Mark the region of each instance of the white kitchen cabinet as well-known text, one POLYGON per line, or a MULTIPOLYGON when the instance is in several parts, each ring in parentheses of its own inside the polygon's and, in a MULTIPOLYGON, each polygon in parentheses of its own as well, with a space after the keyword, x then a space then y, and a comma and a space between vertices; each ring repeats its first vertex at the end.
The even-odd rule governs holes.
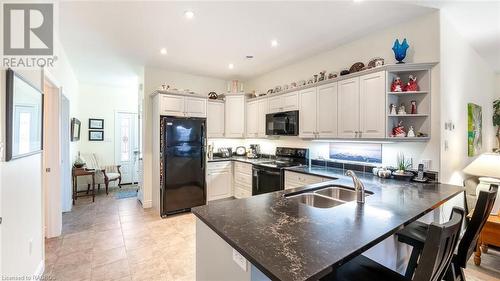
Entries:
POLYGON ((257 123, 258 121, 257 128, 257 133, 258 137, 263 138, 267 137, 266 136, 266 114, 268 114, 269 110, 269 105, 268 100, 269 99, 266 98, 258 100, 258 114, 257 123))
POLYGON ((201 117, 199 118, 207 117, 207 99, 203 98, 186 97, 185 100, 185 108, 186 116, 191 117, 201 117))
POLYGON ((272 113, 289 111, 298 110, 299 104, 299 92, 297 91, 269 98, 269 112, 272 113))
POLYGON ((385 126, 386 122, 385 118, 386 114, 385 101, 385 80, 385 71, 384 71, 374 73, 365 75, 360 77, 360 124, 359 133, 361 138, 385 138, 385 126))
POLYGON ((231 161, 226 161, 224 162, 212 162, 208 163, 207 168, 207 201, 208 201, 226 198, 233 196, 232 187, 232 165, 231 161))
POLYGON ((250 164, 239 162, 234 162, 233 168, 234 168, 233 178, 234 188, 234 197, 238 198, 244 198, 252 196, 252 165, 250 164))
POLYGON ((359 129, 359 103, 360 99, 359 94, 359 77, 352 78, 338 82, 338 136, 344 138, 353 138, 357 137, 359 129))
POLYGON ((225 128, 224 121, 225 123, 224 114, 224 103, 219 101, 208 101, 207 106, 207 136, 210 138, 215 138, 224 137, 224 132, 225 128))
POLYGON ((311 175, 300 173, 288 171, 285 171, 285 190, 300 187, 317 183, 321 183, 321 182, 330 180, 330 179, 313 175, 311 175))
POLYGON ((232 138, 243 138, 245 135, 245 117, 246 99, 244 94, 232 94, 226 96, 225 105, 225 137, 232 138))
POLYGON ((317 133, 317 116, 316 112, 317 108, 317 94, 316 87, 303 90, 299 91, 299 136, 302 138, 315 138, 317 133))
POLYGON ((259 106, 258 101, 252 101, 247 103, 246 122, 246 136, 249 138, 253 138, 258 137, 258 132, 259 106))
POLYGON ((338 136, 344 138, 385 138, 385 117, 386 113, 385 104, 385 72, 381 71, 345 80, 338 82, 338 136))
POLYGON ((160 115, 175 116, 185 116, 185 97, 183 96, 171 95, 160 95, 159 99, 160 99, 160 115))
POLYGON ((169 116, 190 117, 207 117, 207 102, 206 98, 190 97, 183 96, 179 95, 168 95, 162 94, 159 99, 160 99, 160 114, 169 116))
POLYGON ((337 83, 333 83, 300 91, 299 94, 299 114, 300 122, 299 131, 299 136, 303 138, 335 138, 337 135, 337 83))

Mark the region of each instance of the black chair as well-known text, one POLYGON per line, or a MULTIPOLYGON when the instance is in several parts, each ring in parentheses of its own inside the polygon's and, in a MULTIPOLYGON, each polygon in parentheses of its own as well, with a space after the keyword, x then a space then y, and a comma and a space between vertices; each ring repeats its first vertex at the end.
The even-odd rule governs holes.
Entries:
POLYGON ((451 219, 447 223, 441 224, 432 223, 428 228, 427 239, 424 246, 422 254, 422 261, 419 267, 417 268, 413 279, 406 277, 395 272, 362 255, 360 255, 336 269, 321 280, 336 281, 371 281, 375 280, 392 281, 441 281, 451 261, 454 250, 458 242, 461 225, 464 217, 464 210, 458 207, 453 209, 451 219))
MULTIPOLYGON (((453 257, 451 266, 445 280, 460 280, 465 281, 463 270, 466 266, 467 262, 475 250, 479 235, 493 207, 498 188, 498 185, 491 185, 489 191, 480 191, 477 203, 475 207, 471 218, 467 225, 465 233, 460 241, 456 252, 453 257)), ((427 230, 430 225, 420 222, 414 222, 398 232, 397 231, 398 240, 412 246, 413 248, 405 275, 410 279, 418 265, 419 258, 427 238, 427 230)))

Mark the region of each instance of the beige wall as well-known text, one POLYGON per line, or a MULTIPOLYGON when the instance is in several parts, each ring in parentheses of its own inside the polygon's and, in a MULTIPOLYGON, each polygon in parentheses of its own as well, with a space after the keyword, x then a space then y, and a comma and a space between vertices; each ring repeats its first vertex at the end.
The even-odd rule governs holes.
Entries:
POLYGON ((483 142, 483 148, 481 152, 491 151, 495 144, 494 131, 492 123, 492 105, 495 95, 494 85, 495 81, 495 73, 462 36, 458 30, 452 25, 446 10, 443 10, 441 16, 441 85, 442 98, 441 115, 442 122, 452 122, 455 126, 455 130, 442 130, 441 157, 441 181, 461 185, 465 176, 461 170, 476 158, 467 156, 467 103, 474 103, 482 106, 483 142))
POLYGON ((110 165, 115 163, 115 112, 127 112, 138 113, 138 85, 123 86, 81 83, 80 86, 80 101, 78 105, 78 117, 82 123, 80 140, 78 143, 78 150, 82 153, 96 153, 101 161, 103 165, 110 165), (88 141, 88 126, 89 118, 93 118, 104 119, 104 141, 88 141))
MULTIPOLYGON (((377 32, 329 51, 273 71, 246 82, 246 91, 255 89, 263 93, 277 85, 283 85, 290 82, 308 78, 321 70, 336 71, 350 67, 354 62, 361 61, 366 63, 373 57, 383 57, 387 65, 395 62, 391 47, 396 38, 407 38, 410 46, 405 62, 439 62, 439 11, 377 32)), ((431 160, 431 169, 439 171, 439 162, 440 133, 439 120, 440 88, 439 84, 440 68, 439 64, 432 69, 432 112, 431 141, 423 143, 401 143, 383 144, 383 162, 387 165, 395 165, 397 153, 402 152, 409 157, 413 158, 413 163, 417 164, 422 160, 431 160)), ((312 155, 327 157, 327 145, 303 141, 296 138, 285 141, 288 145, 306 146, 312 149, 312 155)))
POLYGON ((225 92, 226 81, 215 78, 199 76, 162 69, 145 67, 144 72, 144 96, 142 101, 143 119, 143 153, 143 182, 140 188, 139 197, 142 202, 144 207, 148 208, 152 206, 152 188, 153 183, 152 178, 152 125, 152 102, 150 95, 164 83, 179 89, 189 89, 200 95, 206 96, 211 90, 220 93, 225 92))

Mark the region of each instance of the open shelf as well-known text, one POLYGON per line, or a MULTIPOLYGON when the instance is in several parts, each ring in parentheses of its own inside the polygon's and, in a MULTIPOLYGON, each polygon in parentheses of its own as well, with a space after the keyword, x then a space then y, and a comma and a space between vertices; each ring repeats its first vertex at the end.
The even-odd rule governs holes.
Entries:
POLYGON ((403 92, 387 92, 387 94, 392 95, 404 95, 421 94, 426 94, 429 92, 427 91, 405 91, 403 92))
POLYGON ((404 117, 402 118, 411 117, 427 117, 430 115, 426 114, 405 114, 407 115, 399 114, 395 114, 397 115, 391 114, 386 115, 389 117, 404 117))

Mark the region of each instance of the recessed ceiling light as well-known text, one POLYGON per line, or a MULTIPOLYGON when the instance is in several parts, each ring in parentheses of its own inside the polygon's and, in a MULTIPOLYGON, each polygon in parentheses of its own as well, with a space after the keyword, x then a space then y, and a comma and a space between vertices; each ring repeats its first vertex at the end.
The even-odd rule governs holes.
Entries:
POLYGON ((188 19, 192 19, 194 16, 194 12, 190 10, 188 10, 184 12, 185 17, 188 19))
POLYGON ((230 69, 234 69, 234 64, 230 63, 229 65, 228 63, 228 68, 230 69))
POLYGON ((162 55, 166 55, 167 53, 167 49, 166 48, 162 48, 161 47, 160 52, 162 55))
POLYGON ((278 41, 276 40, 271 40, 271 47, 277 47, 278 45, 278 41))
POLYGON ((252 55, 247 55, 246 58, 248 59, 252 59, 255 57, 252 55))

